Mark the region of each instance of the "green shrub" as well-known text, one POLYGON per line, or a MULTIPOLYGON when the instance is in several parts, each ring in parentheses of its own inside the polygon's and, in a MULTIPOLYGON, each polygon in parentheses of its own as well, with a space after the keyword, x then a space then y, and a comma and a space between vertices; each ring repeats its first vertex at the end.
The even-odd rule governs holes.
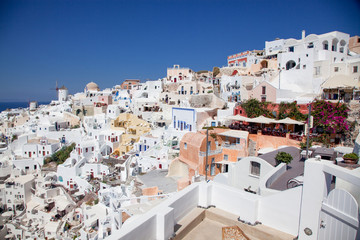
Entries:
POLYGON ((70 146, 66 147, 65 146, 60 149, 60 150, 56 152, 51 155, 49 163, 50 162, 56 162, 57 164, 58 165, 64 163, 67 158, 69 158, 71 152, 75 147, 76 144, 74 143, 73 142, 70 146))
POLYGON ((277 163, 277 165, 281 163, 290 164, 293 159, 292 155, 288 153, 284 152, 278 152, 278 153, 275 158, 275 159, 277 163))
POLYGON ((18 139, 18 136, 16 135, 12 135, 12 141, 14 141, 18 139))
POLYGON ((345 154, 343 157, 343 158, 347 158, 357 160, 359 159, 359 156, 355 153, 347 153, 349 154, 345 154))

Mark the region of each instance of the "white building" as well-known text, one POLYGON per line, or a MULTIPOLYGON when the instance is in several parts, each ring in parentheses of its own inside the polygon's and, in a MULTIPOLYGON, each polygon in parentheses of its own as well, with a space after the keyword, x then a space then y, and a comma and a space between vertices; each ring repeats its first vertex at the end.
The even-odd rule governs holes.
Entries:
POLYGON ((265 51, 267 57, 277 56, 280 74, 271 81, 282 90, 292 90, 296 89, 296 92, 311 93, 320 94, 320 86, 324 79, 313 77, 314 71, 315 63, 321 61, 329 61, 329 64, 344 61, 347 57, 348 52, 349 34, 342 33, 336 31, 319 35, 311 34, 305 37, 305 31, 303 31, 302 38, 298 40, 294 39, 281 39, 268 42, 265 42, 265 51))
POLYGON ((176 82, 180 82, 184 80, 192 80, 194 72, 191 69, 187 68, 180 68, 180 65, 175 65, 171 68, 168 68, 167 71, 167 82, 176 83, 176 82))
POLYGON ((31 200, 32 192, 31 193, 32 190, 35 186, 35 179, 33 175, 29 174, 30 175, 25 175, 16 177, 12 177, 8 178, 5 182, 5 199, 8 210, 8 211, 12 211, 16 210, 16 206, 25 204, 31 200))
POLYGON ((195 238, 206 235, 208 231, 213 237, 217 235, 221 238, 222 228, 217 229, 210 222, 214 221, 223 226, 239 226, 249 238, 260 239, 294 239, 297 235, 300 240, 325 239, 333 240, 340 239, 354 239, 358 236, 359 220, 359 208, 352 194, 345 190, 337 188, 332 189, 331 184, 332 176, 343 179, 355 185, 360 188, 360 175, 351 170, 335 165, 328 161, 321 161, 309 158, 305 163, 304 185, 276 193, 269 196, 259 196, 221 184, 213 182, 207 182, 194 183, 183 190, 177 193, 145 214, 140 218, 125 223, 122 228, 111 235, 108 239, 167 239, 174 235, 178 236, 195 238), (197 220, 200 224, 194 224, 197 220), (180 227, 174 229, 174 225, 180 227), (256 224, 261 221, 261 225, 256 224))
POLYGON ((171 124, 174 129, 181 131, 185 131, 196 132, 197 130, 196 124, 197 122, 197 118, 196 110, 191 108, 179 108, 173 107, 172 110, 172 124, 171 124))
POLYGON ((108 118, 112 119, 116 119, 119 114, 123 112, 127 109, 128 109, 131 101, 129 98, 127 101, 126 99, 126 103, 122 104, 119 101, 118 104, 112 104, 107 106, 106 114, 108 118))
POLYGON ((45 137, 41 137, 43 138, 37 138, 28 140, 28 141, 22 148, 22 156, 25 157, 33 158, 49 156, 53 154, 54 152, 60 148, 60 141, 58 140, 48 139, 45 137))
POLYGON ((140 138, 139 142, 135 143, 135 145, 134 149, 140 154, 144 152, 145 152, 159 143, 160 143, 161 139, 160 137, 156 137, 150 134, 145 134, 147 135, 140 136, 140 138))
POLYGON ((88 163, 88 159, 84 156, 90 157, 92 153, 91 146, 84 146, 80 147, 71 152, 70 157, 62 164, 58 165, 57 170, 58 182, 64 186, 64 187, 72 190, 77 189, 82 193, 92 190, 92 186, 87 181, 93 178, 103 179, 104 176, 109 174, 109 167, 105 165, 93 162, 88 163), (79 148, 82 153, 78 154, 79 148), (86 147, 89 150, 86 154, 86 147))
POLYGON ((58 101, 61 102, 66 102, 68 99, 68 94, 69 96, 68 89, 64 86, 62 86, 62 87, 58 89, 58 101))

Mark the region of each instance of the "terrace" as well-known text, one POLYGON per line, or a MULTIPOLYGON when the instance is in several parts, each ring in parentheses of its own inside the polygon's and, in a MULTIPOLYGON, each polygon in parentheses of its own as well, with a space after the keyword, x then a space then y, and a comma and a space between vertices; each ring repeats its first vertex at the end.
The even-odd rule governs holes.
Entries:
POLYGON ((221 184, 212 182, 199 182, 191 185, 167 199, 160 204, 144 214, 135 221, 125 223, 121 229, 116 231, 109 239, 193 239, 221 239, 222 227, 231 227, 238 226, 243 232, 247 236, 251 239, 293 239, 297 235, 299 218, 298 211, 300 204, 299 194, 301 194, 301 188, 293 189, 294 199, 286 206, 281 204, 275 205, 273 203, 275 197, 275 201, 280 201, 283 197, 281 192, 278 196, 273 196, 270 198, 256 195, 221 184), (264 209, 260 206, 268 206, 269 204, 273 207, 264 209), (277 217, 279 212, 281 212, 281 217, 277 217))

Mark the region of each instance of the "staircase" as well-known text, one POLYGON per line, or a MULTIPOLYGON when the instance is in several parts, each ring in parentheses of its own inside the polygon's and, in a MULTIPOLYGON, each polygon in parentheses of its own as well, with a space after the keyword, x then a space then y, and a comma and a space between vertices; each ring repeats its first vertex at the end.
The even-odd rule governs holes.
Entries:
POLYGON ((249 156, 256 156, 256 142, 250 139, 249 142, 248 153, 249 151, 249 156))

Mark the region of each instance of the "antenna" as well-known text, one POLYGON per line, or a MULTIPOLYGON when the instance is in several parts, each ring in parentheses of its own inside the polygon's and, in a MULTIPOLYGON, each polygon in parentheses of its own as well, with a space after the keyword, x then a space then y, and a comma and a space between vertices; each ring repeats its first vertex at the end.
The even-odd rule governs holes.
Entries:
POLYGON ((56 99, 58 96, 58 90, 59 90, 58 86, 58 82, 56 79, 56 85, 55 89, 53 88, 49 88, 51 89, 49 90, 56 90, 56 99))

